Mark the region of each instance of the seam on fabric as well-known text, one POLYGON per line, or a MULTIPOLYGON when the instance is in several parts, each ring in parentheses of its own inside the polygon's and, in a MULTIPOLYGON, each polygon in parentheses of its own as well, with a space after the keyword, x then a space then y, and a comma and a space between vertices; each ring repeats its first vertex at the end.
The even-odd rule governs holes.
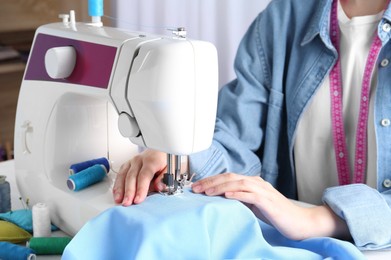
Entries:
MULTIPOLYGON (((267 89, 271 89, 271 78, 270 67, 268 63, 267 65, 267 60, 264 52, 262 42, 262 38, 260 34, 260 31, 257 29, 256 32, 256 36, 255 38, 258 51, 259 55, 257 55, 258 59, 259 59, 264 76, 265 80, 265 86, 267 89)), ((256 20, 256 27, 254 28, 258 28, 260 27, 261 19, 262 21, 263 17, 262 12, 256 20)))

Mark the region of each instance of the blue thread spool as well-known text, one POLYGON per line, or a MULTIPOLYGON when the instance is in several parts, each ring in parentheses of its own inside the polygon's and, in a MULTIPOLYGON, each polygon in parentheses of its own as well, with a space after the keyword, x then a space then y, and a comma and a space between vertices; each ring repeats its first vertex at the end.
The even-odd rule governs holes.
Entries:
POLYGON ((0 242, 0 259, 5 260, 35 260, 36 256, 33 250, 29 248, 22 246, 10 243, 11 242, 0 242))
POLYGON ((104 14, 103 0, 89 0, 88 3, 88 12, 89 16, 103 16, 104 14))
POLYGON ((68 178, 67 183, 68 188, 72 190, 77 191, 81 190, 85 188, 103 180, 103 179, 106 175, 107 171, 105 166, 100 164, 97 164, 77 173, 79 174, 72 175, 68 178))
POLYGON ((102 157, 100 158, 91 160, 74 164, 71 165, 69 169, 69 174, 72 175, 84 170, 88 168, 97 164, 101 164, 105 166, 107 172, 111 171, 110 170, 110 165, 108 159, 104 158, 106 157, 102 157))
POLYGON ((0 175, 0 213, 2 213, 9 212, 11 209, 11 202, 10 185, 6 180, 6 176, 2 175, 0 175))

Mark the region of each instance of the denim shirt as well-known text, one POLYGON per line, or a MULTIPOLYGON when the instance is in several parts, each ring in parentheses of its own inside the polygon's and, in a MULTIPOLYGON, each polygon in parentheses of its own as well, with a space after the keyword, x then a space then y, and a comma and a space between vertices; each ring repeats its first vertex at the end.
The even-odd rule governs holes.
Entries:
MULTIPOLYGON (((255 19, 242 40, 238 50, 234 65, 237 78, 220 89, 215 132, 211 147, 207 150, 190 156, 190 170, 196 174, 195 180, 223 172, 234 172, 251 176, 257 175, 269 182, 288 198, 296 198, 295 170, 293 148, 298 121, 317 90, 329 73, 337 58, 337 53, 330 40, 329 33, 329 19, 332 0, 273 0, 265 10, 255 19)), ((391 247, 391 127, 389 123, 391 118, 391 66, 382 60, 391 59, 391 32, 388 28, 391 20, 391 8, 388 6, 378 27, 378 34, 383 44, 378 60, 378 69, 374 119, 377 147, 377 189, 373 189, 363 184, 354 184, 329 188, 324 191, 323 200, 333 209, 335 213, 346 221, 356 246, 369 250, 391 247)))

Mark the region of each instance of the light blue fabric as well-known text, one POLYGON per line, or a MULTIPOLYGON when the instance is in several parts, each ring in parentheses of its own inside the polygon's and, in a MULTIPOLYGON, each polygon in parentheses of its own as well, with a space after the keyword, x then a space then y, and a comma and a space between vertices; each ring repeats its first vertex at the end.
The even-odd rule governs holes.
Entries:
POLYGON ((97 217, 91 220, 79 231, 66 248, 62 256, 62 260, 80 259, 85 260, 114 259, 118 260, 125 259, 187 259, 217 260, 224 259, 326 259, 365 259, 361 252, 352 244, 347 242, 329 238, 321 238, 311 239, 299 242, 289 240, 280 235, 275 229, 259 221, 248 208, 240 202, 219 197, 209 197, 186 191, 182 194, 174 196, 166 196, 159 194, 151 195, 141 204, 128 207, 117 206, 104 212, 97 217))
MULTIPOLYGON (((238 50, 235 65, 237 78, 222 88, 219 94, 218 111, 214 138, 211 148, 206 151, 190 156, 190 171, 196 173, 195 180, 224 172, 234 172, 246 175, 259 175, 288 197, 296 199, 296 181, 293 149, 296 128, 300 117, 316 91, 330 71, 337 57, 337 53, 330 40, 329 33, 329 14, 332 0, 273 0, 269 5, 255 20, 242 40, 238 50)), ((356 198, 354 193, 350 193, 349 185, 327 191, 325 202, 331 205, 338 205, 338 209, 332 206, 337 212, 350 212, 339 216, 346 220, 354 240, 362 249, 377 249, 391 246, 390 226, 380 233, 371 228, 381 216, 388 220, 391 216, 390 208, 384 201, 391 201, 390 185, 383 185, 384 180, 391 180, 391 126, 381 124, 382 119, 391 119, 391 65, 378 67, 374 122, 376 135, 377 159, 377 190, 369 190, 363 186, 355 187, 361 190, 360 207, 356 207, 356 198), (345 193, 344 204, 337 194, 345 193)), ((379 24, 379 36, 383 44, 378 60, 379 64, 384 58, 391 59, 391 45, 389 41, 391 32, 383 31, 383 25, 391 21, 391 9, 389 6, 379 24)))

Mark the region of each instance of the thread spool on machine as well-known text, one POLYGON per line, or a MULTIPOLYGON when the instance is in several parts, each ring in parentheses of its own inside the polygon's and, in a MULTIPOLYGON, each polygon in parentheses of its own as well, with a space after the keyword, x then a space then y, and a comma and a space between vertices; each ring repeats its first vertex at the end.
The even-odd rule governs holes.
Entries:
POLYGON ((67 185, 70 190, 77 191, 81 190, 90 186, 103 180, 107 173, 107 171, 106 167, 102 164, 97 164, 92 166, 91 166, 73 175, 71 175, 67 181, 67 185))

